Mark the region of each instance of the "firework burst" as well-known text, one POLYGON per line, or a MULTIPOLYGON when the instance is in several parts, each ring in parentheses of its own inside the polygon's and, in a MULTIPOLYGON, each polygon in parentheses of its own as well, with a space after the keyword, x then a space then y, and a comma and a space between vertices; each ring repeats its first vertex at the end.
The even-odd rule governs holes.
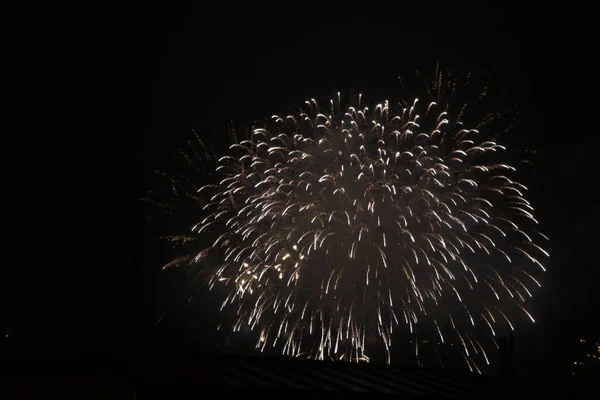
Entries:
POLYGON ((395 107, 387 101, 369 105, 359 96, 346 102, 339 95, 323 105, 311 98, 297 115, 278 116, 254 131, 247 140, 235 141, 218 163, 219 180, 198 189, 195 195, 204 216, 190 229, 196 237, 212 238, 208 245, 183 260, 199 264, 211 250, 221 250, 220 266, 211 271, 210 286, 223 285, 229 289, 221 307, 236 307, 238 318, 233 331, 248 328, 257 333, 257 349, 278 345, 283 354, 325 358, 368 360, 364 353, 367 338, 374 334, 381 340, 389 360, 393 331, 415 332, 420 323, 428 322, 435 330, 438 342, 457 340, 470 367, 475 357, 489 361, 482 345, 469 334, 475 325, 484 327, 492 336, 506 327, 513 329, 514 318, 533 318, 524 305, 536 286, 547 253, 542 246, 547 238, 534 229, 538 222, 525 195, 526 187, 512 179, 515 169, 508 161, 508 151, 498 140, 497 132, 489 129, 489 115, 473 126, 463 125, 468 104, 451 102, 459 86, 456 80, 444 79, 439 71, 424 100, 415 99, 395 107))

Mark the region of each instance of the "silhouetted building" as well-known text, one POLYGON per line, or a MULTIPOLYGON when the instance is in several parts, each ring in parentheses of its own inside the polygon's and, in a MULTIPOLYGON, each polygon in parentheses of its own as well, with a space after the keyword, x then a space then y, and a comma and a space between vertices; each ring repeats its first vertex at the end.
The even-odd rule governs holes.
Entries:
POLYGON ((584 338, 580 338, 575 342, 573 358, 573 375, 584 373, 590 368, 596 371, 600 364, 600 341, 596 340, 592 340, 584 338))
POLYGON ((498 358, 499 371, 499 375, 504 378, 514 378, 516 374, 516 368, 513 353, 513 338, 512 334, 507 337, 501 337, 497 339, 499 357, 498 358))
MULTIPOLYGON (((417 398, 445 398, 484 399, 529 396, 536 396, 524 386, 495 377, 482 375, 465 370, 430 368, 350 362, 322 361, 263 357, 242 357, 204 356, 180 365, 182 374, 175 375, 157 369, 138 383, 139 398, 166 399, 177 399, 180 394, 173 391, 175 389, 188 396, 212 391, 227 395, 257 396, 262 397, 266 395, 281 396, 293 395, 318 396, 324 395, 343 398, 417 398)), ((172 365, 167 362, 162 365, 172 365)))
POLYGON ((0 380, 0 398, 14 398, 11 393, 32 393, 61 398, 160 399, 174 400, 209 397, 215 394, 222 397, 251 397, 310 396, 351 399, 356 398, 422 398, 503 399, 514 397, 535 398, 536 394, 516 382, 508 382, 499 378, 477 374, 466 370, 436 369, 364 363, 307 360, 250 356, 182 354, 157 354, 141 353, 109 357, 101 354, 88 354, 58 363, 54 360, 13 360, 4 363, 0 380), (91 396, 102 391, 102 397, 91 396))

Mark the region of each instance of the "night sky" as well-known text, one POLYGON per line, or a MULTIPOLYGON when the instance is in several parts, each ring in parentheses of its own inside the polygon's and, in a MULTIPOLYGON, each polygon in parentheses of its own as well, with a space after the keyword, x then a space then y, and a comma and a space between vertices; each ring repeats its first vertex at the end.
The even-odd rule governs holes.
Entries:
POLYGON ((154 239, 166 223, 153 223, 139 199, 155 182, 152 170, 166 163, 165 149, 180 146, 189 139, 192 128, 199 132, 223 131, 231 119, 240 127, 280 112, 311 97, 330 96, 333 91, 357 90, 378 98, 393 97, 388 88, 398 76, 417 68, 432 67, 436 61, 448 62, 456 73, 484 70, 493 84, 506 89, 524 116, 513 133, 519 142, 539 151, 527 182, 536 212, 552 242, 548 247, 552 257, 541 293, 534 299, 532 309, 539 322, 516 338, 517 356, 537 363, 568 359, 565 340, 584 333, 598 335, 595 305, 600 304, 597 241, 599 223, 596 168, 599 134, 596 119, 598 82, 592 61, 592 30, 581 20, 583 11, 506 9, 499 5, 440 9, 431 4, 393 8, 372 3, 328 9, 291 4, 268 10, 242 10, 231 4, 209 11, 197 3, 138 9, 130 13, 121 42, 123 49, 114 63, 120 71, 119 90, 113 94, 123 112, 114 137, 119 166, 113 186, 110 226, 98 240, 98 251, 111 254, 101 266, 87 269, 86 263, 55 274, 45 274, 54 284, 35 286, 22 314, 14 319, 14 331, 25 328, 31 337, 44 330, 45 335, 70 337, 82 349, 158 349, 190 332, 205 331, 220 319, 213 310, 216 304, 193 303, 203 312, 186 311, 184 283, 179 275, 158 273, 169 255, 154 239), (205 321, 185 323, 187 317, 206 313, 205 321), (162 328, 157 319, 168 309, 162 328))

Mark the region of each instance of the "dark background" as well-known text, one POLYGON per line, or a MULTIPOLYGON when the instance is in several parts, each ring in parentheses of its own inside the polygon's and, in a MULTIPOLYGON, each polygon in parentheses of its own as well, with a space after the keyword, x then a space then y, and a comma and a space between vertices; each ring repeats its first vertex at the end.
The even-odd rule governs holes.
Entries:
POLYGON ((600 302, 598 282, 597 241, 598 214, 596 150, 600 140, 596 118, 598 85, 593 25, 587 24, 589 11, 572 6, 567 9, 511 6, 500 2, 470 5, 356 3, 339 6, 313 6, 297 3, 281 3, 264 10, 232 4, 206 6, 199 3, 169 2, 168 6, 147 5, 115 12, 115 23, 103 27, 111 38, 117 32, 115 44, 109 44, 105 62, 115 74, 107 85, 111 92, 105 99, 115 124, 101 140, 109 144, 102 161, 107 168, 97 188, 105 193, 100 204, 81 199, 94 214, 92 225, 98 228, 84 256, 41 271, 8 306, 15 309, 8 319, 4 348, 65 355, 75 352, 186 349, 210 350, 219 334, 209 333, 220 320, 213 304, 193 303, 195 312, 186 307, 188 293, 181 275, 159 273, 169 254, 153 240, 164 225, 151 223, 139 200, 154 181, 152 170, 166 163, 164 149, 179 146, 190 137, 191 130, 221 132, 233 118, 237 126, 272 115, 311 97, 329 96, 334 91, 351 89, 371 93, 373 97, 386 96, 388 86, 402 73, 447 60, 456 72, 484 70, 494 84, 507 90, 523 115, 514 135, 540 152, 527 182, 538 216, 552 241, 549 247, 552 256, 542 291, 534 300, 532 308, 538 324, 515 336, 515 358, 522 371, 568 368, 574 338, 584 335, 598 339, 597 306, 600 302))

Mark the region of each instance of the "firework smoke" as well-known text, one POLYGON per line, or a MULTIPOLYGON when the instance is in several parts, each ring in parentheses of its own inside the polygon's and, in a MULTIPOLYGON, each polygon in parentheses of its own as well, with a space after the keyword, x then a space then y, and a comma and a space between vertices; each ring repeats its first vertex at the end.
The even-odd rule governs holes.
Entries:
MULTIPOLYGON (((389 357, 394 331, 415 332, 424 321, 434 327, 439 342, 457 341, 469 367, 489 358, 480 342, 470 335, 475 326, 485 328, 492 338, 498 330, 513 329, 514 319, 534 319, 524 306, 538 282, 547 252, 541 247, 546 237, 534 229, 538 222, 525 195, 526 187, 515 182, 506 147, 497 142, 499 133, 488 128, 491 118, 487 116, 473 126, 462 125, 469 104, 452 102, 456 92, 465 88, 438 73, 424 100, 418 98, 394 107, 387 101, 369 105, 360 96, 346 101, 339 95, 323 106, 311 98, 301 113, 275 117, 261 128, 255 129, 247 140, 236 141, 218 161, 219 180, 198 189, 194 196, 204 216, 191 228, 194 236, 212 241, 188 257, 176 260, 173 265, 186 261, 207 268, 202 262, 211 250, 221 251, 221 263, 211 273, 210 286, 223 285, 230 289, 221 307, 236 307, 238 318, 233 331, 249 328, 257 334, 257 348, 278 347, 284 354, 326 358, 365 360, 366 337, 376 333, 389 357)), ((414 352, 419 357, 418 343, 414 352)))

